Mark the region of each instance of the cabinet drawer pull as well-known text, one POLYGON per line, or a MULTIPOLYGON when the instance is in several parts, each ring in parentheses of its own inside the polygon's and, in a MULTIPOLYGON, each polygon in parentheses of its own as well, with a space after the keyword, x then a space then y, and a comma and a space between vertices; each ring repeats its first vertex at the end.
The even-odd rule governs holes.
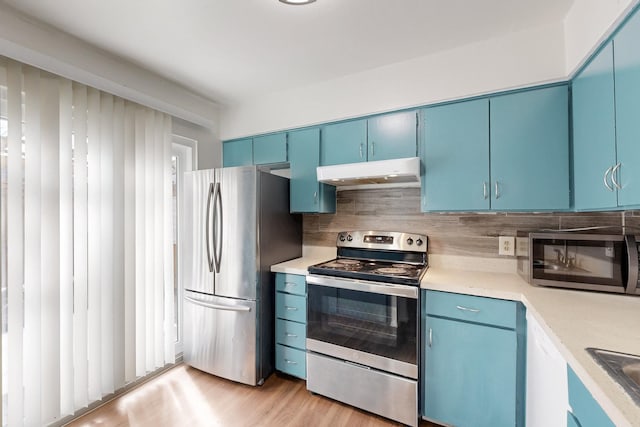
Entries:
POLYGON ((621 162, 618 162, 613 168, 611 172, 611 181, 615 187, 619 190, 622 188, 620 184, 616 181, 616 175, 617 171, 620 167, 621 166, 621 162))
POLYGON ((480 312, 482 310, 477 309, 469 308, 458 305, 455 307, 460 310, 465 311, 476 313, 480 312))
POLYGON ((376 142, 372 141, 371 146, 371 153, 372 157, 375 157, 375 143, 376 142))
POLYGON ((361 143, 359 147, 359 150, 360 158, 363 158, 363 144, 361 143))
POLYGON ((294 282, 285 282, 285 286, 297 286, 298 284, 294 282))
POLYGON ((297 338, 298 336, 298 335, 286 332, 285 335, 286 337, 297 338))
POLYGON ((287 306, 285 306, 285 309, 291 311, 297 311, 298 309, 297 307, 287 306))
POLYGON ((431 347, 432 347, 432 328, 429 328, 429 333, 428 346, 431 347))
POLYGON ((289 364, 293 364, 295 365, 299 364, 295 361, 287 359, 283 359, 285 360, 285 363, 289 364))
POLYGON ((610 172, 612 171, 613 167, 614 166, 610 166, 605 172, 603 178, 603 182, 605 186, 609 191, 613 192, 614 190, 609 184, 607 180, 607 178, 610 172))
POLYGON ((495 198, 498 199, 500 198, 499 186, 499 182, 497 180, 495 183, 495 198))
POLYGON ((488 198, 487 183, 488 182, 483 181, 483 198, 486 200, 488 198))

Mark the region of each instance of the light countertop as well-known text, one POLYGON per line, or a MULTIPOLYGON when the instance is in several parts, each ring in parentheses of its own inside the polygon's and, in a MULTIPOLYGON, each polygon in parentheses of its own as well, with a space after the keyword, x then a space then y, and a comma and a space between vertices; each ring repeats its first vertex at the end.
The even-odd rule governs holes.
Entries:
MULTIPOLYGON (((565 359, 612 420, 616 426, 640 426, 640 408, 622 388, 591 357, 585 350, 586 346, 640 355, 640 298, 638 297, 531 286, 515 273, 515 260, 483 259, 468 257, 429 256, 430 266, 421 283, 421 288, 518 301, 524 304, 529 314, 534 316, 565 359)), ((308 251, 301 258, 272 266, 271 271, 277 272, 306 275, 308 266, 334 258, 336 253, 308 251)))

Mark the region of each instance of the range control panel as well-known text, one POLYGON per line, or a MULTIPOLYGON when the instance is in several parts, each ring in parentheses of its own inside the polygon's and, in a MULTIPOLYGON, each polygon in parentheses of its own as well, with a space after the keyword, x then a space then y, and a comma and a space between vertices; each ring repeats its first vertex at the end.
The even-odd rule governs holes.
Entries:
POLYGON ((346 247, 368 249, 377 249, 398 251, 427 252, 427 236, 418 234, 399 232, 373 231, 345 231, 339 233, 337 239, 337 247, 346 247))

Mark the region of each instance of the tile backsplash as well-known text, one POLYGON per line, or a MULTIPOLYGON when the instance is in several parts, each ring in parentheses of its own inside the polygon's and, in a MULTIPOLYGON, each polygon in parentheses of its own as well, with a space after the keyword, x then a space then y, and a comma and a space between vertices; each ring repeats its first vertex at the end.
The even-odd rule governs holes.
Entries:
POLYGON ((402 231, 426 234, 429 238, 429 252, 433 254, 487 257, 498 257, 498 235, 515 236, 518 231, 527 231, 545 229, 560 229, 602 226, 612 227, 611 233, 619 233, 623 224, 627 227, 627 232, 640 234, 640 211, 591 212, 587 213, 420 213, 420 192, 419 188, 389 188, 391 189, 346 190, 337 193, 337 209, 335 214, 304 214, 304 245, 335 247, 337 233, 346 230, 383 230, 402 231))

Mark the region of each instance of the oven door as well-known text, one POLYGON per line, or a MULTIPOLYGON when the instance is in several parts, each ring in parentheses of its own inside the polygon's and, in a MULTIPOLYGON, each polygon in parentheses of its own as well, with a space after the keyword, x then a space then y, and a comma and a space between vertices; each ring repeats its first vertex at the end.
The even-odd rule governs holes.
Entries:
POLYGON ((307 280, 307 349, 351 362, 411 378, 417 379, 419 305, 418 301, 419 289, 413 286, 399 285, 313 275, 308 275, 307 280))

